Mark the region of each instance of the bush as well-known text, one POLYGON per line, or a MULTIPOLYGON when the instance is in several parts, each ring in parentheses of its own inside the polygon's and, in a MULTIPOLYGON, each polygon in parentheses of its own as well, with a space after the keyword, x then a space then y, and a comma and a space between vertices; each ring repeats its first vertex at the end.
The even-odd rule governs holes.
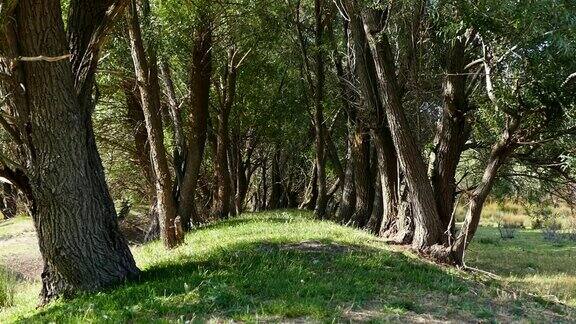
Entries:
POLYGON ((5 269, 0 268, 0 307, 5 307, 12 306, 14 302, 14 296, 15 292, 16 280, 13 275, 9 274, 5 269))
POLYGON ((498 224, 498 228, 502 239, 513 239, 515 236, 517 230, 521 228, 523 228, 523 224, 515 222, 500 221, 498 224))
POLYGON ((555 219, 549 219, 544 225, 542 231, 544 240, 550 241, 553 242, 560 242, 562 239, 562 225, 555 219))

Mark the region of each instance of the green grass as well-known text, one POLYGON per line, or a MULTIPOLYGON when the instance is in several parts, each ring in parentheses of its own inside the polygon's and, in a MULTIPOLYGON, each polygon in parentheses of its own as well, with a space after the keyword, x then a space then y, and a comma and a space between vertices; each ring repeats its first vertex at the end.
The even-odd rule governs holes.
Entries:
MULTIPOLYGON (((208 226, 189 234, 184 245, 168 252, 157 242, 133 249, 138 265, 143 271, 139 281, 126 283, 115 289, 99 293, 82 295, 72 300, 61 300, 37 310, 32 299, 23 298, 16 301, 16 306, 0 310, 0 322, 55 322, 60 323, 111 322, 141 322, 228 321, 232 320, 249 322, 295 320, 327 322, 339 321, 420 321, 453 319, 459 321, 511 321, 558 322, 569 321, 574 312, 572 307, 559 305, 544 298, 535 298, 507 287, 505 283, 426 263, 409 253, 396 252, 367 233, 326 222, 314 221, 308 213, 293 211, 252 214, 208 226)), ((39 284, 21 283, 23 294, 29 297, 39 284)), ((475 245, 469 255, 469 261, 482 245, 475 245)))
POLYGON ((14 305, 14 300, 16 289, 18 283, 15 277, 3 268, 0 268, 0 307, 9 307, 14 305))
POLYGON ((571 306, 576 308, 576 242, 564 241, 557 243, 545 241, 540 231, 532 230, 518 230, 514 239, 501 239, 497 228, 484 227, 477 234, 467 254, 466 260, 467 264, 493 273, 503 277, 505 283, 511 284, 515 287, 520 287, 538 295, 545 296, 565 302, 571 306))

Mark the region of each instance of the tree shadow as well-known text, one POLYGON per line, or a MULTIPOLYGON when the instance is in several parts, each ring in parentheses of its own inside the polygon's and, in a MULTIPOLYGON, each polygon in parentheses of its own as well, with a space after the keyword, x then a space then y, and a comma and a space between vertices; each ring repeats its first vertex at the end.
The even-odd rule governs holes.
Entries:
POLYGON ((170 264, 157 265, 143 271, 139 281, 127 283, 117 289, 95 294, 84 295, 72 300, 54 304, 28 318, 23 318, 21 322, 74 321, 146 322, 157 320, 205 320, 209 319, 246 321, 298 319, 306 320, 339 321, 408 319, 415 320, 419 317, 443 320, 454 318, 468 320, 476 318, 497 319, 504 313, 508 318, 538 318, 538 312, 532 312, 525 306, 545 308, 551 318, 562 320, 571 309, 551 310, 550 305, 541 305, 530 299, 504 299, 493 294, 495 290, 454 274, 446 270, 388 250, 343 244, 328 240, 315 241, 274 243, 263 241, 237 244, 205 256, 173 258, 170 264))

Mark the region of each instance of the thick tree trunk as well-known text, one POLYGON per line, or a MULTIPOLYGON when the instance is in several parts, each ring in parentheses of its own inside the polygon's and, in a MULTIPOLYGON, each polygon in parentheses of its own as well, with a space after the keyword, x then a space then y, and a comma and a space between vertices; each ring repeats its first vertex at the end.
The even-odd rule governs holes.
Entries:
POLYGON ((369 220, 372 211, 374 196, 373 177, 371 173, 370 162, 370 144, 368 131, 357 123, 356 125, 352 143, 352 158, 351 162, 354 168, 354 177, 356 197, 356 202, 355 211, 352 218, 353 223, 360 228, 365 227, 369 220))
MULTIPOLYGON (((349 23, 350 31, 348 39, 350 50, 356 58, 355 73, 358 78, 363 105, 358 111, 357 123, 366 125, 371 131, 378 158, 378 172, 381 178, 376 196, 384 201, 374 203, 376 214, 378 221, 383 219, 386 224, 370 224, 380 229, 389 227, 396 217, 397 201, 395 197, 397 189, 396 154, 389 129, 388 129, 378 82, 378 78, 375 63, 364 29, 363 23, 358 10, 354 1, 348 0, 347 4, 349 11, 353 16, 349 23), (384 217, 379 217, 379 209, 382 204, 384 217)), ((376 221, 373 216, 371 221, 376 221)), ((364 132, 368 132, 367 128, 364 132)))
POLYGON ((235 207, 238 214, 242 213, 244 209, 244 203, 248 190, 249 180, 246 175, 246 171, 243 163, 240 161, 236 186, 237 190, 235 197, 235 207))
POLYGON ((374 193, 373 205, 371 215, 366 227, 367 230, 378 236, 382 222, 384 209, 383 202, 383 195, 382 186, 378 169, 378 163, 375 161, 372 165, 372 174, 377 176, 374 181, 374 193))
POLYGON ((399 200, 397 221, 395 222, 394 227, 389 229, 387 237, 391 239, 391 241, 397 244, 408 244, 413 240, 415 229, 413 210, 412 203, 410 200, 410 194, 407 185, 404 184, 400 186, 400 195, 399 200))
POLYGON ((413 248, 421 250, 441 242, 442 226, 435 203, 434 193, 427 175, 427 168, 405 115, 398 86, 391 47, 386 34, 382 32, 384 27, 380 25, 381 15, 373 10, 369 10, 364 18, 364 25, 366 34, 375 62, 382 97, 386 103, 385 108, 389 126, 400 164, 404 172, 412 200, 412 208, 415 224, 415 231, 413 241, 413 248))
POLYGON ((382 191, 381 195, 383 202, 383 214, 381 223, 379 226, 378 234, 387 238, 389 233, 394 232, 398 214, 398 163, 393 143, 388 128, 385 128, 372 130, 372 137, 377 154, 377 156, 380 186, 382 191))
POLYGON ((349 122, 349 134, 347 153, 347 161, 345 175, 345 180, 343 186, 342 193, 340 201, 339 208, 336 219, 342 223, 347 223, 352 217, 354 213, 356 204, 356 196, 354 176, 354 164, 352 161, 352 148, 353 142, 352 144, 354 134, 353 130, 353 126, 351 122, 349 122))
POLYGON ((465 50, 467 39, 462 36, 455 39, 448 57, 447 75, 444 82, 444 105, 435 140, 430 161, 430 176, 434 190, 437 207, 444 231, 451 236, 453 230, 454 222, 452 221, 456 195, 456 171, 465 144, 469 137, 470 129, 467 119, 469 108, 466 92, 465 50))
MULTIPOLYGON (((28 137, 34 153, 27 172, 29 177, 31 208, 45 265, 42 277, 42 298, 47 301, 59 296, 71 295, 81 291, 92 291, 120 282, 139 273, 127 244, 118 228, 114 206, 105 183, 103 171, 94 145, 91 124, 87 119, 91 114, 78 98, 74 83, 74 70, 69 60, 62 60, 55 62, 22 62, 27 103, 31 106, 28 137)), ((18 23, 18 47, 22 56, 61 56, 70 50, 66 41, 59 1, 53 0, 39 2, 28 0, 21 0, 15 12, 18 23)), ((88 10, 76 6, 74 10, 88 10)))
POLYGON ((139 22, 136 1, 132 0, 128 18, 128 28, 133 62, 137 81, 141 97, 141 103, 146 125, 148 139, 150 146, 151 160, 155 177, 155 182, 158 216, 159 214, 160 235, 166 247, 172 248, 180 244, 183 239, 178 228, 177 211, 176 203, 172 194, 172 180, 169 168, 165 149, 160 104, 160 98, 157 68, 157 62, 154 49, 150 50, 148 61, 144 47, 139 22))
POLYGON ((187 224, 201 222, 195 204, 195 193, 197 185, 204 154, 207 136, 208 111, 210 100, 210 90, 212 70, 212 24, 207 12, 200 11, 200 22, 194 34, 194 45, 190 70, 190 79, 189 84, 191 97, 190 98, 190 113, 188 117, 189 131, 187 139, 188 145, 184 175, 178 199, 179 207, 178 213, 187 224))

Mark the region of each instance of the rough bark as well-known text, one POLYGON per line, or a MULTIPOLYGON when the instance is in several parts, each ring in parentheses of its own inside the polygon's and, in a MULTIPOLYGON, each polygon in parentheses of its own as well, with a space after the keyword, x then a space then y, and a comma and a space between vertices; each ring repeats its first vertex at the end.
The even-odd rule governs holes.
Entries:
POLYGON ((217 181, 217 188, 213 208, 213 213, 222 220, 229 216, 231 209, 231 201, 232 193, 228 154, 229 154, 230 145, 229 124, 230 114, 233 106, 236 93, 236 85, 239 61, 238 52, 235 48, 230 48, 228 54, 228 61, 224 71, 223 81, 225 83, 217 85, 219 89, 220 105, 217 116, 216 145, 216 151, 214 163, 215 165, 215 174, 217 181))
MULTIPOLYGON (((384 207, 383 204, 383 195, 382 186, 378 169, 378 164, 376 160, 372 164, 372 169, 371 173, 376 176, 374 182, 374 196, 372 210, 369 221, 366 226, 367 230, 376 235, 379 235, 380 227, 382 223, 384 207)), ((376 155, 373 159, 377 159, 376 155)))
MULTIPOLYGON (((356 59, 354 72, 357 77, 362 100, 357 115, 357 122, 365 125, 371 132, 378 158, 378 172, 381 178, 376 196, 382 199, 384 217, 382 217, 385 223, 376 225, 382 230, 389 227, 396 217, 397 203, 396 195, 397 187, 396 154, 390 132, 388 128, 378 82, 378 77, 374 60, 364 29, 362 19, 354 1, 347 1, 346 5, 352 15, 349 25, 350 29, 348 39, 349 51, 353 53, 356 59)), ((381 202, 376 202, 374 206, 379 207, 381 202)))
POLYGON ((382 236, 387 237, 390 233, 390 229, 394 233, 398 214, 398 163, 395 150, 393 144, 389 131, 386 127, 381 129, 375 129, 371 132, 378 159, 377 158, 380 186, 382 191, 381 195, 383 202, 383 213, 382 220, 379 226, 378 234, 382 236))
MULTIPOLYGON (((45 264, 42 280, 42 297, 45 302, 59 296, 72 295, 80 291, 93 291, 120 282, 139 274, 127 244, 118 228, 115 210, 105 182, 103 170, 95 147, 90 118, 91 111, 81 94, 90 95, 93 86, 88 86, 86 92, 80 91, 74 86, 81 70, 87 73, 84 78, 93 79, 93 69, 83 70, 75 67, 68 59, 55 62, 29 62, 21 63, 26 100, 29 105, 29 127, 26 135, 30 142, 30 149, 33 153, 26 172, 30 189, 28 194, 32 204, 31 210, 38 236, 39 245, 45 264)), ((19 54, 23 56, 60 56, 72 49, 73 56, 84 56, 85 46, 75 44, 73 39, 70 48, 66 38, 59 1, 52 0, 39 2, 24 0, 19 2, 16 13, 19 54)), ((91 12, 93 7, 82 7, 76 2, 72 2, 71 16, 82 14, 98 17, 102 12, 91 12)), ((73 24, 69 24, 70 31, 92 33, 90 28, 80 29, 73 24)), ((88 54, 97 56, 97 47, 88 54)), ((103 6, 102 2, 95 1, 96 5, 103 6)))
POLYGON ((350 134, 348 140, 347 157, 347 161, 345 175, 345 181, 343 185, 342 193, 340 201, 339 208, 336 219, 340 222, 347 223, 351 218, 355 210, 356 200, 356 195, 354 177, 354 165, 352 162, 352 148, 353 134, 352 125, 349 121, 349 130, 350 134))
POLYGON ((352 221, 357 227, 361 228, 365 227, 371 215, 373 204, 374 196, 373 177, 371 173, 370 162, 370 145, 369 134, 367 130, 357 123, 355 129, 352 141, 352 162, 354 170, 354 178, 356 197, 356 202, 355 211, 352 217, 352 221))
POLYGON ((467 98, 466 91, 465 51, 467 38, 462 36, 455 39, 450 50, 447 61, 447 75, 444 81, 444 105, 441 118, 439 123, 430 161, 430 177, 434 190, 436 204, 444 231, 450 235, 454 225, 452 219, 456 195, 456 170, 465 144, 469 137, 470 131, 470 126, 467 120, 467 114, 470 109, 467 98))
POLYGON ((180 244, 183 238, 178 235, 176 226, 177 214, 177 207, 172 192, 173 184, 168 164, 164 141, 160 103, 160 97, 158 79, 156 54, 153 47, 149 52, 147 57, 142 38, 137 9, 136 1, 132 0, 128 16, 128 30, 135 73, 139 89, 150 149, 151 161, 154 173, 158 214, 160 227, 160 235, 165 247, 172 248, 180 244))
POLYGON ((210 17, 206 11, 200 11, 200 23, 194 33, 194 45, 190 70, 189 89, 190 87, 190 112, 188 116, 189 134, 187 138, 188 147, 186 158, 184 175, 178 199, 179 205, 178 213, 182 218, 184 222, 200 223, 200 219, 195 204, 195 193, 200 173, 200 169, 203 159, 207 136, 208 111, 210 100, 210 89, 212 70, 212 26, 210 17))
POLYGON ((381 90, 381 96, 385 104, 386 115, 394 144, 412 199, 412 209, 414 217, 415 229, 413 244, 414 249, 422 250, 441 241, 442 226, 435 203, 434 193, 427 175, 427 168, 405 115, 400 95, 400 89, 397 81, 392 50, 386 34, 383 30, 381 14, 375 10, 368 10, 363 17, 365 33, 371 48, 377 72, 378 80, 381 90))

